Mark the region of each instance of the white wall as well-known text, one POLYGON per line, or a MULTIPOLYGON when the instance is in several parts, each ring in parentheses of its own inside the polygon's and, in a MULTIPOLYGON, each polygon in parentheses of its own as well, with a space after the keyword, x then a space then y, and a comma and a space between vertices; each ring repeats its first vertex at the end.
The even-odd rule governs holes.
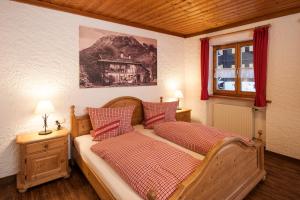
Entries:
POLYGON ((42 117, 34 115, 33 111, 38 100, 46 98, 52 100, 57 111, 50 117, 50 125, 54 125, 54 119, 67 118, 65 126, 69 128, 69 108, 73 103, 77 108, 77 114, 83 113, 86 106, 100 106, 112 98, 125 95, 138 97, 144 100, 158 101, 160 96, 172 96, 168 84, 174 82, 183 90, 184 77, 184 39, 154 32, 70 14, 5 0, 0 0, 0 7, 0 107, 0 178, 17 173, 18 148, 15 144, 15 135, 26 131, 42 129, 42 117), (157 39, 158 49, 158 86, 85 89, 79 89, 79 25, 81 25, 157 39))
MULTIPOLYGON (((185 101, 187 106, 193 108, 192 116, 195 121, 200 121, 206 124, 211 124, 211 105, 215 102, 222 102, 240 104, 248 106, 252 104, 251 102, 245 102, 214 99, 207 101, 200 101, 201 82, 200 78, 200 45, 199 38, 237 31, 271 23, 269 34, 268 71, 267 74, 267 98, 273 102, 267 106, 266 113, 258 112, 255 115, 256 125, 255 130, 263 129, 267 149, 279 153, 300 159, 300 77, 299 79, 300 71, 300 14, 295 14, 287 16, 251 24, 222 31, 205 35, 189 38, 185 40, 185 48, 186 88, 185 93, 186 97, 185 101)), ((222 44, 238 41, 246 40, 252 37, 250 32, 244 32, 211 39, 211 45, 222 44)))

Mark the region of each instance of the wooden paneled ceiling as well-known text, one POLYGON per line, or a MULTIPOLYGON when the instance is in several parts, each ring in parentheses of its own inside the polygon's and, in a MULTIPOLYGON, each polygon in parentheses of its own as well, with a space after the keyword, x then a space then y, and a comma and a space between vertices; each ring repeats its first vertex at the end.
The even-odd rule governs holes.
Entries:
POLYGON ((17 1, 50 8, 82 15, 104 20, 137 27, 183 37, 188 37, 220 30, 272 18, 300 12, 300 0, 15 0, 17 1))

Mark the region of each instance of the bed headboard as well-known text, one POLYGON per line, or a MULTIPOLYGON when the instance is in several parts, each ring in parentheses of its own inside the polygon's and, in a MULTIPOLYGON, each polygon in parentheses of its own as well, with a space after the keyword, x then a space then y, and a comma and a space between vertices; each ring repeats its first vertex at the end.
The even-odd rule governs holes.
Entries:
MULTIPOLYGON (((125 97, 119 97, 112 100, 107 103, 103 106, 101 107, 107 108, 122 107, 131 105, 135 105, 135 110, 134 110, 131 122, 132 125, 141 124, 143 120, 143 113, 142 102, 140 99, 133 97, 127 96, 123 96, 125 97)), ((74 138, 81 135, 89 134, 90 130, 92 130, 92 126, 90 120, 89 115, 87 114, 80 116, 76 116, 75 113, 75 107, 73 104, 71 107, 71 134, 72 138, 74 138)))

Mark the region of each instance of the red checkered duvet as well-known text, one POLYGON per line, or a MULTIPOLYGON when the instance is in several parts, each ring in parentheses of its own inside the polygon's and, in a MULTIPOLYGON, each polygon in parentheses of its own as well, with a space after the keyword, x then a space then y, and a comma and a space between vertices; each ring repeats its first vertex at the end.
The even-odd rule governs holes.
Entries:
MULTIPOLYGON (((203 125, 199 123, 191 123, 176 121, 178 122, 165 122, 154 126, 154 131, 157 135, 188 149, 193 151, 204 155, 208 153, 211 148, 218 142, 226 137, 237 136, 235 137, 240 137, 233 133, 226 132, 221 130, 203 125)), ((251 140, 247 138, 241 137, 245 142, 251 143, 251 140)))
POLYGON ((190 174, 194 171, 201 161, 194 158, 188 154, 164 143, 143 135, 137 132, 131 132, 99 142, 91 147, 91 150, 106 161, 143 199, 147 199, 146 194, 147 196, 148 191, 155 191, 158 200, 162 200, 167 199, 176 189, 179 184, 190 174))

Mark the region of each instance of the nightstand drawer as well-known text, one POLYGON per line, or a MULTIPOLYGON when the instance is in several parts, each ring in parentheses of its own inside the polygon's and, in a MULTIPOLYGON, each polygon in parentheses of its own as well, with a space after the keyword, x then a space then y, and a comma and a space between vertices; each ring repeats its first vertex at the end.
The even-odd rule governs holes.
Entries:
POLYGON ((35 143, 29 144, 26 145, 26 153, 29 154, 43 152, 51 149, 60 148, 65 145, 66 139, 64 136, 63 138, 59 138, 46 141, 39 142, 35 143))

